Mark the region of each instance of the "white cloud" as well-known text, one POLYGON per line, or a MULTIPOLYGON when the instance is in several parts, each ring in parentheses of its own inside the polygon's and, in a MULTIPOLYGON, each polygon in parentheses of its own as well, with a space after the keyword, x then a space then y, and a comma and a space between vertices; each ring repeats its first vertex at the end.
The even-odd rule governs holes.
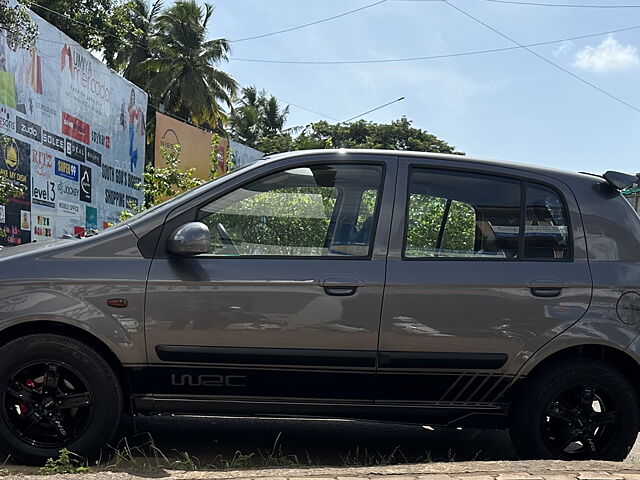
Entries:
POLYGON ((576 53, 573 65, 581 69, 599 73, 631 70, 640 66, 640 58, 636 47, 630 44, 624 45, 618 42, 614 37, 610 35, 597 46, 587 46, 576 53))
POLYGON ((566 53, 572 50, 573 50, 574 46, 573 42, 569 41, 564 41, 553 51, 553 55, 557 57, 561 56, 566 53))

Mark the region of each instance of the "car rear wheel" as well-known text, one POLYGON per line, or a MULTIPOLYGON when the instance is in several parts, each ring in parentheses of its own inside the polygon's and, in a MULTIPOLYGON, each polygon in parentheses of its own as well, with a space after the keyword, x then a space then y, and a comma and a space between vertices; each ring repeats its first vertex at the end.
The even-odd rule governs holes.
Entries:
POLYGON ((620 372, 606 363, 591 359, 578 358, 566 360, 558 360, 558 364, 534 373, 526 382, 514 402, 510 422, 510 435, 515 449, 523 459, 548 459, 581 460, 593 459, 618 461, 625 459, 635 442, 639 431, 638 400, 634 387, 620 372))
POLYGON ((0 445, 18 461, 30 464, 41 464, 48 458, 56 458, 63 447, 82 456, 91 456, 109 441, 117 429, 122 412, 123 398, 118 378, 107 362, 96 352, 84 344, 68 337, 50 334, 37 334, 19 338, 0 347, 0 445))

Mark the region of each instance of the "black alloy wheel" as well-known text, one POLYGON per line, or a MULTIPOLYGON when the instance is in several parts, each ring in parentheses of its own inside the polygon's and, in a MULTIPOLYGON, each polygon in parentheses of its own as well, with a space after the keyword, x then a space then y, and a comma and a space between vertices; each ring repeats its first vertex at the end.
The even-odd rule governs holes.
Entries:
POLYGON ((547 405, 546 414, 542 419, 543 439, 549 450, 558 458, 569 460, 581 460, 596 457, 599 452, 606 451, 614 438, 621 420, 619 412, 619 406, 614 396, 604 388, 593 385, 581 385, 569 387, 559 392, 547 405))
POLYGON ((62 363, 52 361, 35 363, 22 368, 12 374, 5 386, 3 412, 7 424, 15 435, 30 445, 47 448, 62 448, 84 433, 93 415, 93 395, 82 375, 69 366, 62 363))
POLYGON ((121 424, 124 402, 122 387, 119 378, 110 364, 100 353, 76 339, 57 334, 42 333, 24 336, 0 346, 0 450, 11 455, 18 462, 40 466, 49 458, 57 458, 61 449, 65 448, 74 453, 84 457, 96 457, 113 438, 121 424))
POLYGON ((613 365, 597 359, 582 357, 553 359, 537 369, 521 382, 514 391, 510 414, 509 433, 514 447, 519 456, 524 459, 600 460, 623 461, 637 440, 640 424, 640 405, 636 390, 627 377, 613 365))

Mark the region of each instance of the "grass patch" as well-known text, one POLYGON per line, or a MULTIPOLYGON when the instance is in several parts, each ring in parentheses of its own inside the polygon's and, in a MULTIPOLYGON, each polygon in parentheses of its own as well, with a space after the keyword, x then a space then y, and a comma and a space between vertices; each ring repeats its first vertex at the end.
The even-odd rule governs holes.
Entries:
MULTIPOLYGON (((208 456, 208 462, 203 462, 197 457, 186 451, 176 450, 163 451, 155 443, 151 435, 146 433, 124 438, 115 446, 104 449, 102 457, 90 465, 88 460, 66 449, 61 450, 58 459, 50 458, 38 472, 45 475, 73 473, 77 474, 109 471, 114 472, 151 473, 163 470, 197 471, 206 470, 233 470, 275 468, 299 468, 324 466, 322 462, 312 459, 308 452, 304 452, 303 457, 285 451, 281 442, 281 432, 277 435, 271 448, 252 452, 236 451, 231 457, 219 455, 214 457, 208 456)), ((336 466, 353 467, 368 467, 415 463, 432 463, 432 457, 429 451, 415 458, 408 458, 398 446, 389 452, 370 451, 365 448, 358 448, 340 456, 336 466)), ((454 462, 456 457, 453 451, 449 450, 445 461, 454 462)), ((0 476, 11 474, 2 468, 7 464, 8 458, 0 467, 0 476)))
POLYGON ((59 457, 55 459, 49 458, 39 472, 44 475, 63 474, 79 474, 90 473, 91 469, 89 468, 87 460, 80 456, 66 449, 62 449, 59 453, 59 457))

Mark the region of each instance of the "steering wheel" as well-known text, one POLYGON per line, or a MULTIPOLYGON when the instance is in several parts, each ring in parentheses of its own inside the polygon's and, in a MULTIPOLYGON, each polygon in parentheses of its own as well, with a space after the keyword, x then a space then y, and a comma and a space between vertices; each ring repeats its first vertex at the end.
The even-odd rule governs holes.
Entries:
POLYGON ((231 248, 233 253, 239 256, 239 252, 236 246, 227 230, 223 224, 219 222, 215 226, 217 232, 224 246, 223 250, 227 247, 231 248))

